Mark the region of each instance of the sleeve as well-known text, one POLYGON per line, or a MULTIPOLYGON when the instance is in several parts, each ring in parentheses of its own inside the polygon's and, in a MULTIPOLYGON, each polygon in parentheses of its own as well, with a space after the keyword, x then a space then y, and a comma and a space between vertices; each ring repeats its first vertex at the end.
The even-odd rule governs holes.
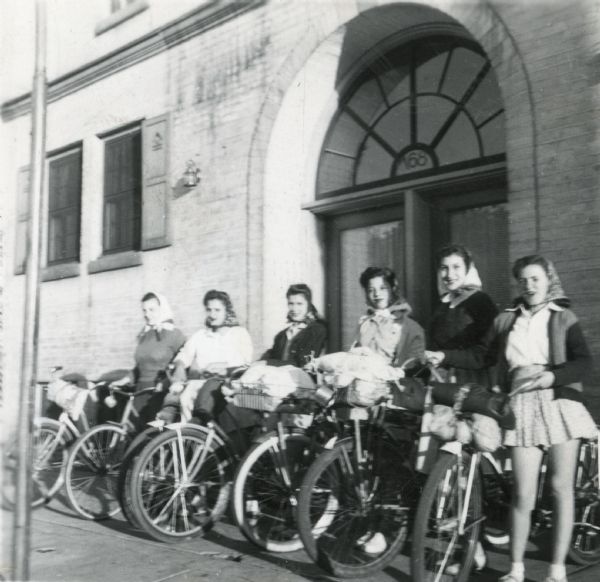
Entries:
POLYGON ((185 342, 177 354, 175 358, 174 362, 181 365, 181 367, 185 368, 189 368, 192 364, 195 358, 198 340, 198 334, 196 333, 189 339, 185 342))
POLYGON ((174 331, 172 339, 172 346, 175 359, 185 343, 185 335, 177 328, 172 331, 174 331))
POLYGON ((420 362, 424 361, 425 345, 425 333, 422 327, 418 323, 414 322, 414 333, 411 339, 410 344, 407 348, 407 352, 408 358, 414 358, 420 362))
POLYGON ((592 365, 592 358, 580 325, 577 321, 568 328, 566 338, 566 352, 567 360, 565 363, 555 366, 551 370, 555 376, 555 386, 562 386, 578 382, 582 382, 586 380, 591 371, 592 365))
POLYGON ((253 346, 251 337, 248 331, 244 327, 239 327, 237 331, 236 337, 236 341, 239 357, 242 365, 245 364, 249 364, 252 362, 253 354, 253 346))
POLYGON ((492 366, 496 364, 499 346, 500 336, 497 330, 496 319, 494 323, 480 339, 478 342, 471 347, 466 349, 459 349, 441 350, 444 354, 443 366, 477 370, 492 366))
POLYGON ((313 323, 306 331, 310 333, 307 335, 306 340, 295 355, 294 359, 296 367, 302 367, 307 364, 308 359, 311 354, 316 358, 320 356, 325 344, 327 333, 327 329, 324 323, 319 322, 317 323, 313 323))

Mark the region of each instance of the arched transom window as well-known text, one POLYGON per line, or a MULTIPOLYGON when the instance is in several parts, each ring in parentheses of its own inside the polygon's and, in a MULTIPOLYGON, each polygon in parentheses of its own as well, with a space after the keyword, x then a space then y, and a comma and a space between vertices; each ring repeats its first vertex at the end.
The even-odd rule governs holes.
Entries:
POLYGON ((322 149, 317 180, 317 195, 321 197, 373 184, 400 181, 410 177, 473 167, 505 159, 504 115, 501 94, 490 62, 477 46, 464 39, 452 37, 428 37, 397 47, 375 62, 362 74, 343 97, 322 149))

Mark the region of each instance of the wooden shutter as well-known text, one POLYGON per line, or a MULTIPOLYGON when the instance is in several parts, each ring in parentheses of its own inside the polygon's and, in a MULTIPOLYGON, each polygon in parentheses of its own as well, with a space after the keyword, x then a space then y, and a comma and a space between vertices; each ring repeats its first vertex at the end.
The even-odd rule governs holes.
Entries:
POLYGON ((30 167, 26 166, 21 168, 18 173, 17 182, 17 202, 16 206, 17 210, 16 230, 15 251, 15 274, 17 275, 25 273, 26 260, 27 256, 27 229, 30 216, 30 167))
POLYGON ((169 122, 169 115, 165 114, 145 121, 143 125, 142 141, 143 173, 142 208, 142 249, 146 250, 163 247, 170 244, 169 210, 169 122))

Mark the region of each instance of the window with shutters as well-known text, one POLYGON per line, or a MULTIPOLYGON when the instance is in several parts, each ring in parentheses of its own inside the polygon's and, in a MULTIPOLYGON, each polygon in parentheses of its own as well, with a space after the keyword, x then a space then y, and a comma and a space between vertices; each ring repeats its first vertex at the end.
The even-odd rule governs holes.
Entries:
POLYGON ((82 154, 80 148, 62 154, 49 160, 48 171, 48 248, 47 265, 52 265, 80 260, 80 250, 82 154))
POLYGON ((105 148, 104 196, 103 241, 103 253, 106 254, 130 250, 139 250, 141 241, 141 203, 142 181, 141 132, 139 127, 106 140, 105 148))

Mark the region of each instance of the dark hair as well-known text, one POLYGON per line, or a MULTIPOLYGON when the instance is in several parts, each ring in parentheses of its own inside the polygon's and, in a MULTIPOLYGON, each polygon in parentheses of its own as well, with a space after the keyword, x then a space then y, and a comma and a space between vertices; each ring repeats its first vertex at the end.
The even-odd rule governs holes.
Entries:
POLYGON ((158 296, 154 293, 152 292, 148 292, 142 297, 141 302, 143 303, 150 300, 154 299, 155 300, 160 304, 160 300, 158 296))
POLYGON ((203 303, 205 308, 210 300, 218 300, 222 302, 225 307, 226 315, 224 325, 230 327, 239 325, 230 297, 226 292, 212 289, 208 291, 203 298, 203 303))
POLYGON ((437 250, 435 256, 436 266, 439 267, 443 259, 449 256, 454 255, 460 256, 463 259, 467 272, 473 263, 472 253, 465 247, 459 244, 449 244, 437 250))
POLYGON ((360 276, 359 281, 365 292, 367 293, 369 282, 376 277, 382 277, 390 290, 390 304, 392 304, 399 300, 400 296, 399 289, 399 285, 395 272, 386 267, 377 267, 371 266, 364 270, 360 276))
POLYGON ((297 283, 289 286, 289 287, 286 293, 286 298, 288 298, 292 295, 301 295, 307 300, 308 306, 307 319, 314 320, 321 319, 316 308, 312 302, 312 292, 309 286, 303 283, 297 283))
POLYGON ((543 268, 546 274, 549 275, 550 271, 549 263, 547 259, 540 255, 534 255, 536 254, 522 257, 516 260, 512 268, 512 274, 515 279, 519 279, 521 271, 526 267, 532 265, 537 265, 543 268))

